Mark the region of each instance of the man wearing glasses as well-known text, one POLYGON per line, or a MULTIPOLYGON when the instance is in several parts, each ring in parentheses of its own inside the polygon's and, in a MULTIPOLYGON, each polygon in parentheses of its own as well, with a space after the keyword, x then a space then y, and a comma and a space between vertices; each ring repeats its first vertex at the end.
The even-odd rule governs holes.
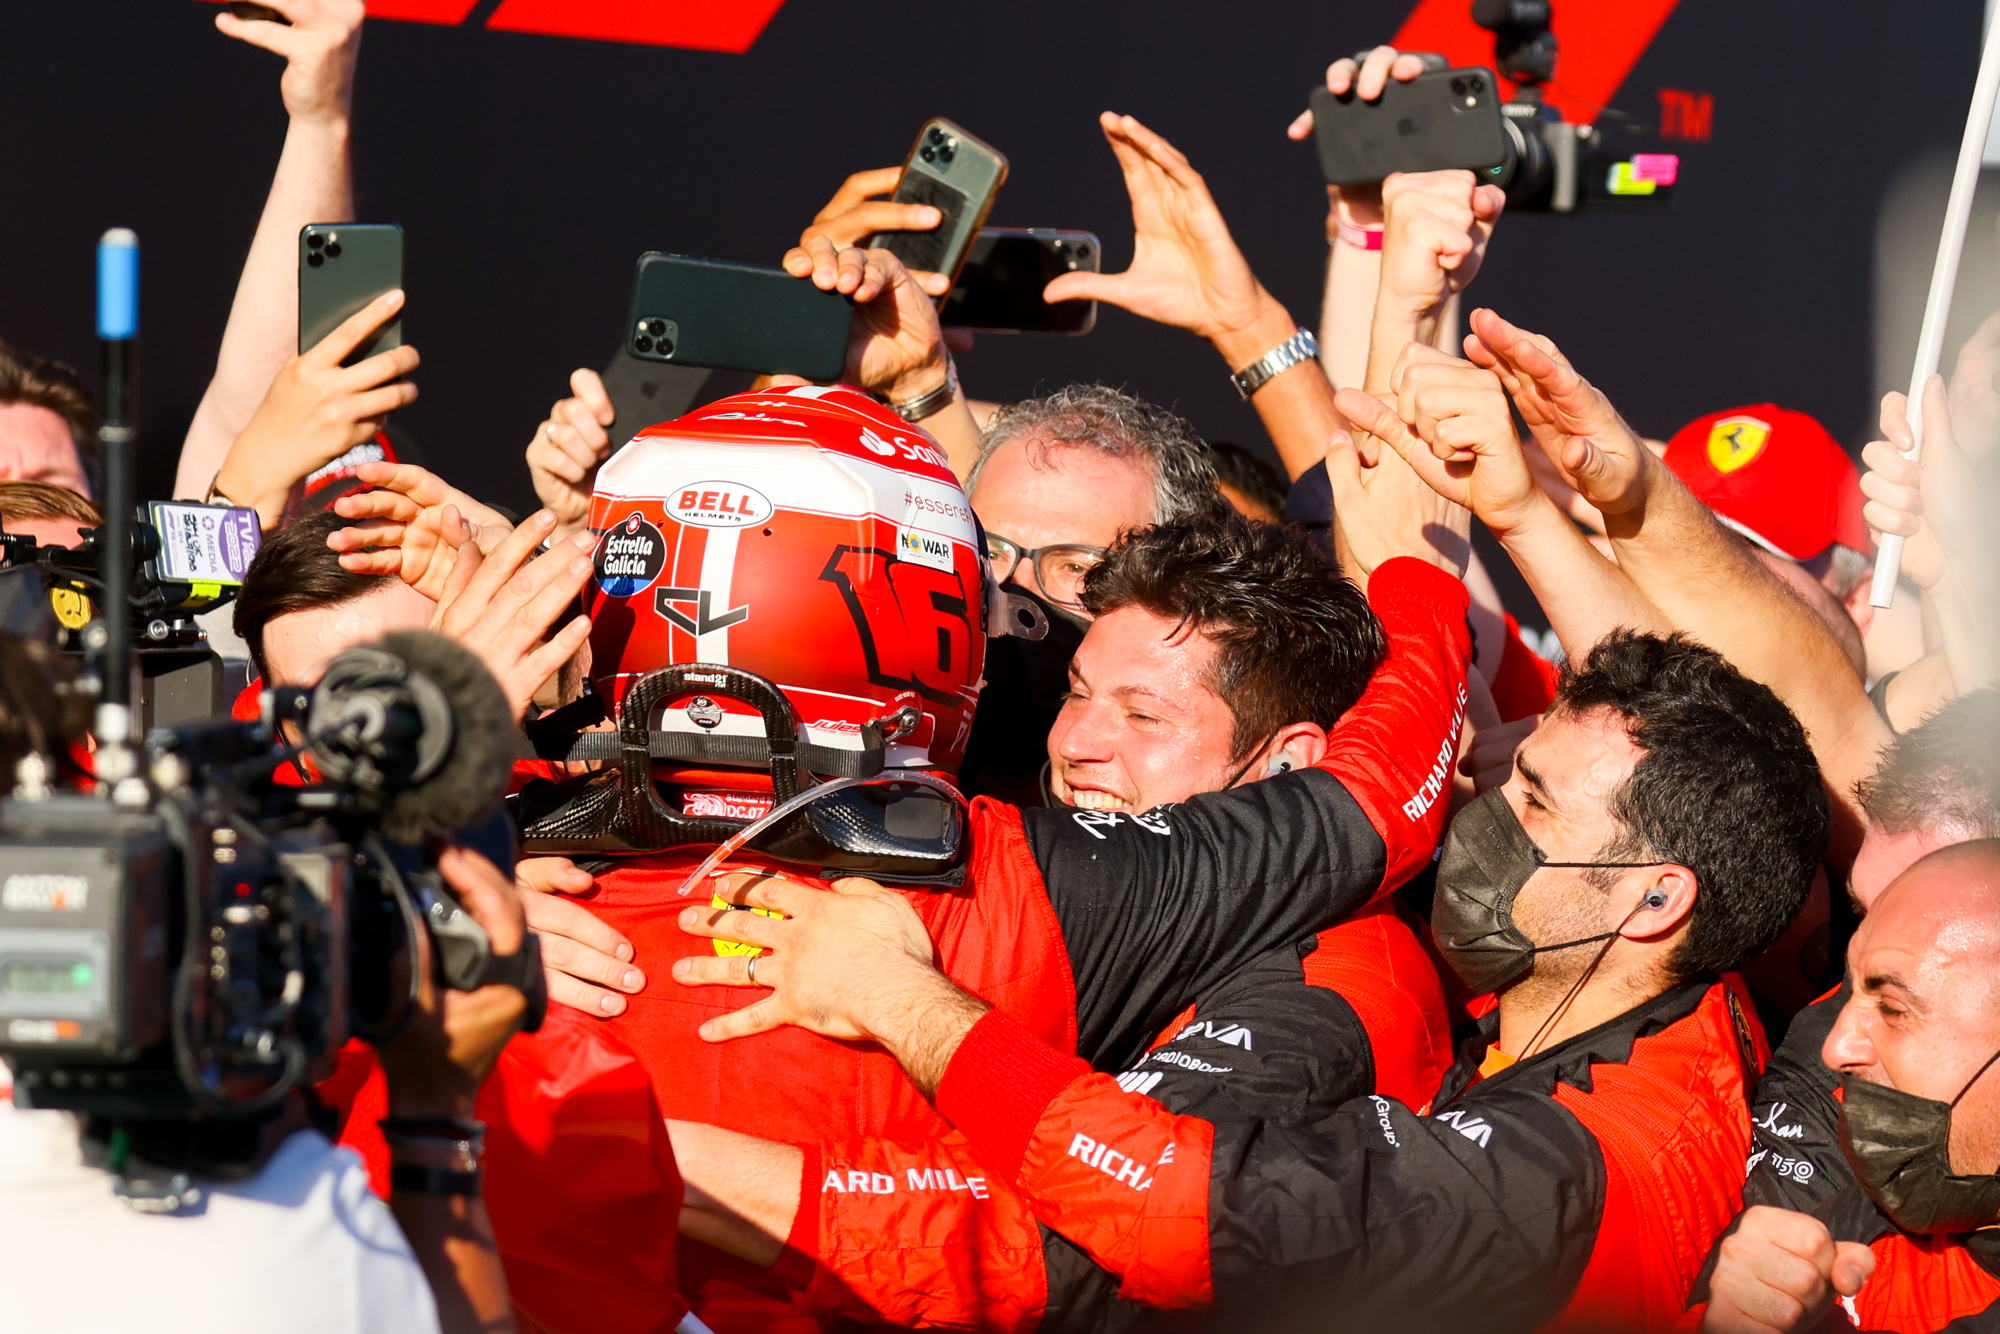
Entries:
POLYGON ((1069 686, 1070 662, 1091 622, 1081 603, 1082 582, 1120 533, 1162 522, 1218 513, 1224 508, 1206 449, 1187 421, 1119 390, 1078 384, 1007 407, 993 420, 968 483, 969 498, 984 530, 994 579, 1040 605, 1051 626, 1044 640, 996 639, 989 644, 984 690, 961 774, 968 790, 1024 805, 1050 804, 1053 795, 1044 776, 1045 744, 1069 686))

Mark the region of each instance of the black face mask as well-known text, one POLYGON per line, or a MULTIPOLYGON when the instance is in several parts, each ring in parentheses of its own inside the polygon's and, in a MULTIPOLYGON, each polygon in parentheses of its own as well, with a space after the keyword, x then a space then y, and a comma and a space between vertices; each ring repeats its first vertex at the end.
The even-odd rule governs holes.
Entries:
POLYGON ((967 795, 987 794, 1019 804, 1037 805, 1041 772, 1047 760, 1047 738, 1069 688, 1069 665, 1091 622, 1078 612, 1051 603, 1032 592, 1009 584, 1005 590, 1035 604, 1048 619, 1048 633, 1038 641, 1012 636, 989 638, 985 669, 986 685, 981 693, 960 774, 967 795))
MULTIPOLYGON (((1616 940, 1619 930, 1538 947, 1513 923, 1512 906, 1525 881, 1540 868, 1641 867, 1665 863, 1549 862, 1527 834, 1506 799, 1505 790, 1496 786, 1477 798, 1456 817, 1446 833, 1437 875, 1430 925, 1441 955, 1476 996, 1496 992, 1529 974, 1537 953, 1556 951, 1616 940)), ((1644 900, 1636 909, 1654 906, 1644 900)))
POLYGON ((1862 1189, 1903 1232, 1916 1234, 1970 1232, 2000 1220, 2000 1174, 1958 1175, 1951 1170, 1949 1147, 1952 1111, 1973 1085, 2000 1057, 1996 1052, 1948 1104, 1846 1076, 1838 1125, 1841 1148, 1862 1189))

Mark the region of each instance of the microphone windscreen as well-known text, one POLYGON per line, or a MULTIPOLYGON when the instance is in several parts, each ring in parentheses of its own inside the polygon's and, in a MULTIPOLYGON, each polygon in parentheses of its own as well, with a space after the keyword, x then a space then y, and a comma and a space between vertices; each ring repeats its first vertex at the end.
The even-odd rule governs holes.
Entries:
POLYGON ((427 678, 449 703, 453 730, 450 748, 442 764, 425 779, 389 795, 380 825, 384 837, 408 843, 477 823, 492 810, 506 790, 519 749, 511 708, 499 683, 479 658, 453 640, 430 631, 390 633, 372 646, 404 661, 411 675, 427 678))

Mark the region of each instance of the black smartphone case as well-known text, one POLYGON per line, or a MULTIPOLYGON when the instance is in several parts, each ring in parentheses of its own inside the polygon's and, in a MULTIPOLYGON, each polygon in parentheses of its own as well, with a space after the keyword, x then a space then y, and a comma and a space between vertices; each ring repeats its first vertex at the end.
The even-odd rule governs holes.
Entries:
POLYGON ((1379 181, 1391 173, 1453 169, 1483 170, 1501 165, 1507 152, 1497 83, 1492 70, 1476 67, 1425 72, 1410 82, 1389 81, 1377 102, 1363 102, 1353 91, 1337 97, 1321 84, 1310 95, 1320 162, 1327 183, 1347 185, 1379 181))
POLYGON ((1099 272, 1101 247, 1097 237, 1090 232, 1047 229, 981 228, 940 314, 943 324, 990 332, 1086 334, 1094 325, 1097 302, 1074 299, 1050 304, 1041 297, 1049 282, 1067 272, 1099 272))
POLYGON ((942 215, 938 228, 925 232, 883 232, 875 235, 868 245, 887 249, 912 270, 939 272, 955 279, 1009 171, 1006 156, 947 119, 937 118, 926 123, 904 165, 892 202, 934 206, 942 215))
POLYGON ((844 371, 854 308, 848 298, 776 269, 650 251, 639 259, 626 325, 625 348, 638 359, 762 374, 791 374, 817 381, 837 381, 844 371))
MULTIPOLYGON (((389 224, 309 224, 299 232, 299 352, 306 352, 378 296, 403 286, 404 235, 400 226, 389 224)), ((350 366, 378 352, 402 346, 401 312, 360 344, 341 364, 350 366)))

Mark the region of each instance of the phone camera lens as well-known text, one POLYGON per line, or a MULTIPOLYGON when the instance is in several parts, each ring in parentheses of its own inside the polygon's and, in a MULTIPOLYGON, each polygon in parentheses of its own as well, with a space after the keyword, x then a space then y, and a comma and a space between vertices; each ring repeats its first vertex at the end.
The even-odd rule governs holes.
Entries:
POLYGON ((932 147, 927 145, 920 150, 919 155, 923 161, 930 162, 935 160, 937 156, 937 151, 932 147))
POLYGON ((672 340, 664 337, 658 340, 657 349, 660 355, 664 357, 672 357, 674 350, 674 344, 672 340))
POLYGON ((1472 92, 1476 94, 1483 91, 1485 87, 1483 77, 1476 75, 1469 78, 1469 86, 1472 92))
POLYGON ((950 163, 955 156, 955 150, 950 146, 946 146, 939 149, 937 154, 940 161, 946 163, 950 163))
POLYGON ((312 267, 320 267, 324 262, 322 254, 316 251, 310 251, 306 258, 307 264, 312 267))
POLYGON ((309 249, 317 249, 323 246, 325 242, 325 238, 321 234, 314 233, 307 235, 306 242, 309 249))
POLYGON ((1464 95, 1468 89, 1468 82, 1463 76, 1452 79, 1450 86, 1454 94, 1464 95))
POLYGON ((665 333, 665 324, 663 320, 654 319, 647 322, 644 327, 648 333, 657 338, 665 333))
POLYGON ((1075 252, 1078 257, 1086 259, 1090 256, 1090 246, 1086 243, 1078 243, 1075 252))
POLYGON ((933 145, 942 143, 945 139, 945 135, 940 128, 933 126, 929 131, 927 137, 928 141, 933 145))
POLYGON ((328 258, 335 258, 340 256, 341 252, 341 247, 336 243, 330 241, 325 247, 324 252, 328 258))
POLYGON ((653 344, 651 339, 642 334, 634 338, 634 349, 641 353, 651 352, 653 344))

